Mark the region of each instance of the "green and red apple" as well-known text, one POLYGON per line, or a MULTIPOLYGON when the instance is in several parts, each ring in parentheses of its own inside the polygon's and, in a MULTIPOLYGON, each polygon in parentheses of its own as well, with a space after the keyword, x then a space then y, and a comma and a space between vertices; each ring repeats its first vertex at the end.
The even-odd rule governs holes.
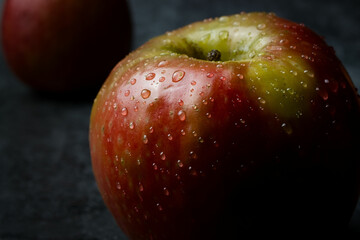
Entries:
POLYGON ((237 239, 245 233, 262 231, 268 233, 311 233, 315 231, 341 231, 345 229, 351 217, 359 196, 359 167, 358 148, 360 113, 357 91, 345 69, 331 48, 315 33, 304 26, 267 13, 243 13, 194 23, 150 40, 116 65, 96 97, 92 110, 90 126, 90 144, 93 169, 102 197, 122 230, 132 239, 237 239))
POLYGON ((36 90, 51 92, 76 91, 86 91, 86 89, 97 88, 101 86, 115 64, 123 58, 130 51, 131 37, 131 21, 126 0, 7 0, 4 5, 2 24, 3 49, 8 63, 18 78, 36 90))

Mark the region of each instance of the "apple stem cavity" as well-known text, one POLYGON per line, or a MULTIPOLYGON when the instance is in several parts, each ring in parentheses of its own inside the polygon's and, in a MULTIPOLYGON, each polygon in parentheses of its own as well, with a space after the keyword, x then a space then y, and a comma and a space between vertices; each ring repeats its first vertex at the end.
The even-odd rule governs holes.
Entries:
POLYGON ((221 52, 215 49, 211 50, 210 52, 208 52, 207 56, 207 60, 212 61, 220 61, 221 57, 221 52))

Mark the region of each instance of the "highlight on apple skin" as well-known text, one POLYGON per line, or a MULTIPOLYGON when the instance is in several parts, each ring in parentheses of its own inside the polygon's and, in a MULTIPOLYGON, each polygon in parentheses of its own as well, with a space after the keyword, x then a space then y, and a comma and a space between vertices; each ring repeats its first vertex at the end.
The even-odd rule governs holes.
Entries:
POLYGON ((19 79, 34 89, 45 92, 60 92, 73 91, 84 92, 90 89, 99 89, 115 64, 128 54, 130 50, 132 27, 127 0, 36 0, 27 1, 21 0, 5 0, 2 23, 2 41, 5 57, 10 67, 19 79))
POLYGON ((359 194, 359 169, 358 146, 360 114, 357 92, 349 76, 333 50, 322 38, 305 26, 278 17, 274 14, 253 12, 215 18, 194 23, 152 39, 130 54, 116 65, 99 92, 92 108, 89 137, 93 170, 104 201, 123 231, 132 239, 233 239, 247 233, 262 232, 278 234, 288 232, 308 233, 319 232, 340 232, 345 230, 354 210, 359 194))

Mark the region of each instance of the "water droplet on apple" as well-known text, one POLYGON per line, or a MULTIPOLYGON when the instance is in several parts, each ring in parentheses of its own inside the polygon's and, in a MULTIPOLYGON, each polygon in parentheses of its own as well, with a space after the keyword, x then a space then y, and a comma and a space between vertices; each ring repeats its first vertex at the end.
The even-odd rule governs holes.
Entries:
POLYGON ((125 98, 126 97, 130 95, 130 90, 126 90, 124 94, 125 98))
POLYGON ((243 74, 237 74, 237 77, 242 80, 243 78, 244 80, 244 78, 243 74))
POLYGON ((149 129, 149 133, 153 133, 154 130, 153 127, 150 127, 149 129))
POLYGON ((254 51, 250 51, 248 55, 250 59, 251 58, 254 58, 255 56, 255 52, 254 51))
POLYGON ((121 111, 121 113, 123 116, 127 116, 128 114, 128 109, 125 107, 123 107, 121 111))
POLYGON ((146 80, 151 80, 155 78, 156 74, 154 73, 148 73, 145 77, 146 80))
POLYGON ((260 97, 258 97, 258 101, 262 104, 265 104, 266 103, 265 99, 264 99, 260 97))
POLYGON ((143 89, 141 92, 141 95, 143 99, 145 99, 149 98, 150 94, 151 96, 151 91, 147 89, 143 89))
POLYGON ((120 182, 116 182, 116 188, 119 190, 121 190, 121 186, 120 182))
POLYGON ((257 29, 259 30, 262 30, 266 28, 266 24, 262 23, 261 23, 257 25, 257 29))
POLYGON ((283 122, 281 126, 283 130, 289 135, 291 135, 293 131, 292 126, 291 128, 290 124, 284 123, 283 122))
POLYGON ((319 89, 321 90, 317 90, 319 91, 319 95, 321 96, 324 101, 328 100, 328 96, 329 98, 328 93, 325 89, 319 89))
POLYGON ((161 161, 162 159, 163 161, 166 160, 166 156, 162 151, 160 154, 161 161))
POLYGON ((192 81, 191 84, 191 85, 195 86, 193 85, 196 85, 196 81, 192 81))
POLYGON ((134 77, 133 80, 132 78, 130 82, 132 86, 133 85, 136 83, 136 79, 134 77))
POLYGON ((181 99, 179 99, 178 102, 179 106, 183 106, 184 104, 183 100, 181 99))
POLYGON ((227 16, 223 16, 219 18, 219 22, 227 22, 229 19, 229 17, 227 16))
POLYGON ((225 30, 219 32, 219 36, 220 40, 224 40, 223 41, 227 40, 229 36, 229 32, 225 30))
POLYGON ((211 34, 209 33, 205 34, 200 38, 201 43, 202 42, 205 43, 207 43, 211 36, 211 34))
POLYGON ((168 140, 172 141, 173 139, 172 135, 170 134, 168 134, 168 140))
POLYGON ((162 211, 163 209, 161 205, 159 204, 161 203, 158 203, 156 204, 159 211, 162 211))
POLYGON ((164 82, 165 81, 165 77, 163 76, 162 75, 159 79, 159 82, 164 82))
POLYGON ((169 190, 165 187, 163 188, 164 194, 165 196, 169 196, 170 194, 169 190))
POLYGON ((209 113, 204 114, 208 117, 206 118, 210 118, 209 119, 213 116, 209 113))
POLYGON ((186 135, 186 133, 182 128, 181 131, 180 131, 182 136, 186 135))
POLYGON ((222 76, 221 75, 220 80, 225 81, 226 79, 226 77, 222 76))
POLYGON ((147 135, 144 135, 143 138, 143 143, 146 144, 148 143, 148 139, 147 135))
POLYGON ((314 73, 313 72, 308 70, 304 70, 304 73, 308 75, 309 77, 313 78, 314 77, 314 73))
POLYGON ((177 163, 180 168, 181 168, 185 165, 180 161, 182 160, 178 160, 177 163))
POLYGON ((185 111, 181 110, 178 112, 178 116, 180 120, 181 121, 185 121, 186 119, 186 115, 185 111))
POLYGON ((135 127, 135 124, 132 122, 129 123, 129 128, 132 129, 136 128, 135 127))
POLYGON ((164 61, 160 61, 158 64, 158 67, 163 67, 167 65, 168 65, 168 61, 166 60, 162 60, 164 61))
POLYGON ((185 76, 185 72, 181 70, 178 70, 174 72, 172 76, 172 80, 173 82, 177 82, 181 81, 184 77, 185 76))
POLYGON ((213 73, 209 72, 205 75, 209 78, 211 78, 215 75, 213 73))
POLYGON ((142 192, 144 191, 144 188, 141 182, 139 182, 139 191, 142 192))

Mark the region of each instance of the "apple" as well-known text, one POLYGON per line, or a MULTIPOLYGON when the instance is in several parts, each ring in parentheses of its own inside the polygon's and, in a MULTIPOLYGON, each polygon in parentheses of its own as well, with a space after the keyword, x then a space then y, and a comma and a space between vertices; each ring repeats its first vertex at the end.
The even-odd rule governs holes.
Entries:
POLYGON ((150 40, 117 64, 98 93, 92 108, 89 135, 92 164, 97 183, 105 203, 121 228, 132 239, 238 239, 246 233, 266 232, 275 234, 284 233, 341 232, 346 228, 359 197, 359 171, 358 144, 360 121, 359 98, 350 77, 334 52, 318 35, 302 24, 295 23, 272 14, 255 12, 226 16, 194 23, 150 40))
POLYGON ((3 49, 8 63, 16 75, 24 82, 35 89, 45 92, 83 91, 94 88, 99 89, 113 67, 118 62, 130 51, 131 31, 131 21, 126 0, 33 0, 29 1, 19 0, 7 0, 4 5, 2 24, 3 49))

